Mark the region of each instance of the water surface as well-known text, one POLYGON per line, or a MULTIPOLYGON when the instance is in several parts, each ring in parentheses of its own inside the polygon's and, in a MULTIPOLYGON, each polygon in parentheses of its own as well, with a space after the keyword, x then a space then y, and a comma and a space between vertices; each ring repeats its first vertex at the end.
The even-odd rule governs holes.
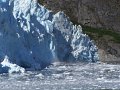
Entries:
POLYGON ((54 63, 54 64, 47 68, 41 71, 33 72, 35 71, 28 71, 24 74, 11 74, 13 75, 4 74, 0 75, 0 90, 87 90, 106 89, 120 89, 120 65, 116 65, 99 63, 68 63, 54 63))

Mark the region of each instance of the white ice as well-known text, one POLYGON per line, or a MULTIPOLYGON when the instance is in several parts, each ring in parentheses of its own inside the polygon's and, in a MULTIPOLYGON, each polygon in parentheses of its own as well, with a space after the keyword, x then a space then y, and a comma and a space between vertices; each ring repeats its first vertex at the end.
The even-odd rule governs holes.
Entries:
POLYGON ((58 13, 54 15, 51 11, 47 10, 44 6, 39 5, 36 0, 0 0, 0 59, 1 65, 0 69, 2 74, 4 71, 8 72, 21 71, 21 68, 32 70, 40 70, 44 68, 57 60, 62 61, 87 61, 94 62, 98 60, 99 59, 98 57, 97 48, 87 35, 83 34, 81 26, 77 26, 72 24, 72 23, 66 15, 62 12, 58 12, 58 13), (4 66, 8 66, 5 69, 4 66), (8 59, 6 60, 6 55, 8 59))

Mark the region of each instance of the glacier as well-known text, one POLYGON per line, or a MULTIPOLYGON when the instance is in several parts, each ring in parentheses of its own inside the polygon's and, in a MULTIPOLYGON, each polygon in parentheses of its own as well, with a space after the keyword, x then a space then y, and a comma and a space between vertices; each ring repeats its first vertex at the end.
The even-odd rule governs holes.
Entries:
POLYGON ((64 62, 74 61, 72 62, 80 61, 95 62, 99 60, 98 51, 98 49, 92 40, 87 35, 82 32, 82 30, 81 26, 73 25, 73 24, 67 16, 62 12, 61 11, 55 14, 51 11, 47 9, 43 6, 38 4, 37 0, 0 0, 0 73, 7 73, 7 72, 11 73, 16 72, 23 72, 26 70, 40 70, 48 66, 54 62, 57 61, 66 61, 64 62))

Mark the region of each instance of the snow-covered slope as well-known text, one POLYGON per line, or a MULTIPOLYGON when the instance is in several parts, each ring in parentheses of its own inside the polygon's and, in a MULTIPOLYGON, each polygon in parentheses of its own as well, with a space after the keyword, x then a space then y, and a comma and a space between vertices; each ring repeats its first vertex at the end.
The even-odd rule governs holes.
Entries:
POLYGON ((51 64, 53 62, 57 60, 64 61, 80 61, 78 60, 87 61, 97 61, 98 59, 97 48, 89 38, 88 36, 82 33, 82 28, 79 26, 74 26, 69 20, 63 12, 58 12, 58 13, 54 15, 53 13, 37 3, 37 0, 0 0, 0 63, 1 61, 0 67, 0 71, 1 73, 6 72, 23 72, 25 68, 26 69, 35 70, 40 70, 51 64))

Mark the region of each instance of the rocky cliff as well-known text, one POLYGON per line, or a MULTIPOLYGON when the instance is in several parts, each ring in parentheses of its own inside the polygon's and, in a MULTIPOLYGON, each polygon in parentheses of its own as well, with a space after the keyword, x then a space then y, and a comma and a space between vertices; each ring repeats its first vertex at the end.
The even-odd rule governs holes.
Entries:
POLYGON ((50 9, 51 9, 56 12, 57 11, 63 10, 71 19, 73 21, 80 23, 84 25, 100 28, 112 29, 113 30, 120 31, 120 0, 38 0, 45 5, 50 9))

